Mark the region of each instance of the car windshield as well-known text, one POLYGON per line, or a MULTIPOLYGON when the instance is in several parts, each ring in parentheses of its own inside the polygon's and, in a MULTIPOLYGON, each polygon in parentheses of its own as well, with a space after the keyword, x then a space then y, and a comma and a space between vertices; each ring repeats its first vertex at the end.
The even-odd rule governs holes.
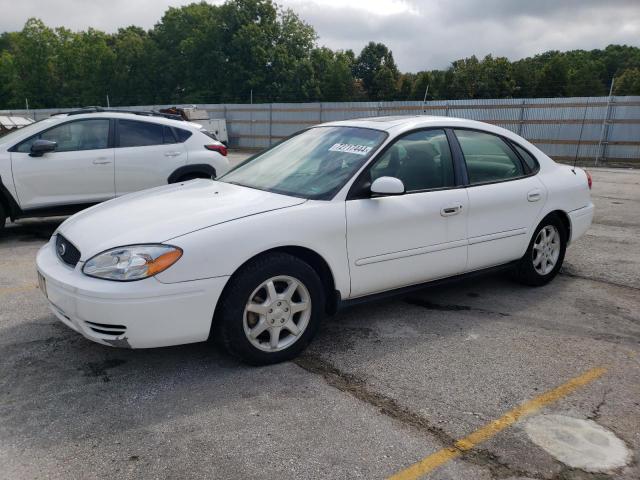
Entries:
POLYGON ((387 136, 385 132, 373 129, 350 127, 315 127, 296 135, 247 161, 219 179, 224 182, 309 199, 330 199, 366 161, 387 136))
POLYGON ((0 143, 10 143, 30 133, 34 133, 42 129, 47 128, 48 124, 54 125, 58 120, 54 118, 48 118, 33 123, 21 128, 14 130, 12 130, 4 135, 0 136, 0 143))

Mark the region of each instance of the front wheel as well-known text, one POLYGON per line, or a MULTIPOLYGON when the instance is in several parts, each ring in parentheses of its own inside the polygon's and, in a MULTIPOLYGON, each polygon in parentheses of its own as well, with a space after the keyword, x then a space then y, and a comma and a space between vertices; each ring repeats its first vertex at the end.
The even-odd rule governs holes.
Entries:
POLYGON ((516 269, 516 279, 522 283, 533 286, 541 286, 552 280, 560 270, 564 259, 567 243, 567 233, 562 221, 555 215, 548 215, 537 227, 525 254, 520 260, 516 269))
POLYGON ((324 310, 325 298, 322 282, 313 268, 299 258, 283 253, 273 253, 252 262, 234 274, 225 290, 216 313, 214 333, 228 352, 246 362, 255 365, 271 364, 291 359, 299 354, 309 343, 317 330, 324 310))
POLYGON ((5 226, 6 220, 6 216, 3 205, 0 202, 0 232, 1 234, 5 226))

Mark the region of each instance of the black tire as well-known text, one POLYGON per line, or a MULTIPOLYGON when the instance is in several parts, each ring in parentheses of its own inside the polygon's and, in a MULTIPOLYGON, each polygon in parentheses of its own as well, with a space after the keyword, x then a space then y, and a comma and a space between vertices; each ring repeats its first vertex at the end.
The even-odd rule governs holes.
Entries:
MULTIPOLYGON (((232 276, 217 306, 212 334, 228 353, 251 365, 267 365, 292 359, 305 349, 317 331, 325 311, 325 294, 322 282, 315 270, 309 264, 294 256, 279 252, 274 252, 258 258, 243 267, 232 276), (245 333, 245 307, 253 292, 264 282, 278 276, 292 277, 304 285, 309 295, 311 303, 311 310, 306 327, 300 334, 299 338, 286 348, 278 351, 264 351, 252 344, 245 333)), ((287 331, 285 338, 290 335, 287 331)))
POLYGON ((558 216, 554 214, 550 214, 542 220, 534 232, 526 252, 519 262, 515 270, 515 279, 521 283, 531 286, 541 286, 546 284, 552 280, 558 273, 562 266, 565 255, 567 243, 567 232, 564 224, 558 216), (544 274, 535 269, 534 262, 538 254, 534 252, 534 245, 540 232, 547 227, 551 227, 555 228, 559 235, 560 240, 558 257, 552 269, 548 272, 544 274))
POLYGON ((182 177, 178 180, 178 184, 180 182, 184 182, 196 179, 200 179, 201 178, 206 179, 210 179, 214 178, 203 173, 190 173, 192 174, 187 174, 182 177))
POLYGON ((3 206, 1 202, 0 204, 0 234, 1 234, 5 226, 6 222, 6 214, 3 206))

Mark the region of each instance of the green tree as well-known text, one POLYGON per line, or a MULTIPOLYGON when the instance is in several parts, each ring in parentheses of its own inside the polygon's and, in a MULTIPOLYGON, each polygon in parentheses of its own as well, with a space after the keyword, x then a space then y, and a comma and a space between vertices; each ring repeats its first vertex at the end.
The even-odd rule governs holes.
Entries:
POLYGON ((392 99, 395 95, 397 91, 397 84, 399 77, 399 72, 394 60, 392 52, 382 43, 369 42, 368 45, 363 48, 354 65, 354 74, 356 78, 361 79, 364 88, 367 92, 370 98, 378 100, 385 99, 392 99))
POLYGON ((616 78, 614 86, 614 91, 616 95, 640 95, 640 68, 630 68, 622 72, 620 76, 616 78))
POLYGON ((28 99, 31 108, 39 108, 54 105, 58 102, 59 80, 54 69, 54 60, 59 50, 58 38, 53 30, 45 26, 41 20, 31 18, 26 23, 23 29, 15 39, 13 46, 14 50, 14 62, 16 76, 19 80, 15 88, 15 96, 21 100, 28 99))

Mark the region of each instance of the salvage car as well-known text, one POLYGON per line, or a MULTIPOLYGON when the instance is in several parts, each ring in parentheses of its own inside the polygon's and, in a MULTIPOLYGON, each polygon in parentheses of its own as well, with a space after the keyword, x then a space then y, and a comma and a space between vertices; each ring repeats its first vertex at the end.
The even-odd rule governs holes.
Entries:
POLYGON ((480 122, 454 118, 420 116, 371 118, 327 123, 304 130, 236 167, 216 181, 195 180, 136 193, 87 209, 64 222, 36 256, 41 288, 58 319, 90 340, 106 345, 136 348, 157 347, 216 339, 231 353, 252 364, 266 364, 290 359, 302 351, 317 331, 322 318, 343 306, 489 270, 510 269, 522 283, 539 287, 553 279, 561 268, 567 245, 584 234, 592 221, 591 176, 582 169, 556 163, 532 144, 508 130, 480 122))
POLYGON ((0 232, 8 218, 15 220, 22 218, 67 215, 97 203, 132 192, 195 178, 214 178, 229 171, 226 147, 200 125, 182 120, 179 116, 150 111, 129 111, 91 107, 53 116, 9 133, 0 138, 0 232))

